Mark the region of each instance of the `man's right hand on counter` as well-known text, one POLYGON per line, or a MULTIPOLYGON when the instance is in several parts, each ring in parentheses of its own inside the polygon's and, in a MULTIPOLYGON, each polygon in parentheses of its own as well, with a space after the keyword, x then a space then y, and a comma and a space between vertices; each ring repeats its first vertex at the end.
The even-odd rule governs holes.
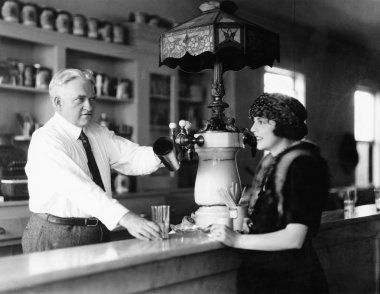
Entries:
POLYGON ((155 223, 139 216, 133 212, 129 211, 123 216, 119 222, 120 225, 127 229, 130 234, 135 237, 142 240, 154 240, 161 239, 161 231, 159 226, 155 223))

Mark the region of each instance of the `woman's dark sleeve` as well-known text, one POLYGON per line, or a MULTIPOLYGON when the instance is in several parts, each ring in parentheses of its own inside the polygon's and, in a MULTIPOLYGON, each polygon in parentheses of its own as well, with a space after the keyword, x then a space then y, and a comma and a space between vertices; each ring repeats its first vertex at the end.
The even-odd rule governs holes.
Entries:
POLYGON ((328 194, 328 172, 326 163, 322 158, 309 156, 300 156, 293 161, 289 168, 283 188, 284 202, 284 207, 286 223, 299 223, 307 226, 313 235, 317 232, 320 224, 321 214, 327 200, 328 194))

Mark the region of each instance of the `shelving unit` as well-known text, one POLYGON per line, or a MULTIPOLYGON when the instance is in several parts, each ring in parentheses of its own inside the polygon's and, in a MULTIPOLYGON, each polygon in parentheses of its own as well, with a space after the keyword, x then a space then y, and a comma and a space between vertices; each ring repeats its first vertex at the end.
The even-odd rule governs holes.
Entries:
MULTIPOLYGON (((114 118, 116 124, 123 124, 132 125, 137 131, 137 112, 135 102, 137 79, 137 64, 141 55, 131 46, 110 43, 42 29, 34 27, 30 27, 17 23, 12 23, 0 20, 0 60, 17 60, 26 64, 40 64, 51 69, 53 73, 62 68, 68 67, 81 68, 89 68, 95 72, 108 74, 110 77, 127 78, 132 81, 133 87, 132 97, 128 99, 117 99, 111 96, 99 96, 95 116, 95 120, 99 119, 100 113, 105 112, 110 118, 114 118)), ((0 109, 0 132, 12 133, 16 134, 20 131, 16 128, 15 117, 16 113, 30 112, 40 124, 44 124, 52 115, 53 111, 48 96, 48 90, 16 85, 0 84, 0 103, 9 105, 8 110, 0 109)), ((138 141, 137 132, 133 140, 138 141)))
MULTIPOLYGON (((126 78, 132 82, 131 98, 124 100, 109 96, 99 96, 94 119, 99 121, 101 113, 106 113, 108 118, 112 120, 117 124, 127 125, 133 128, 131 140, 143 145, 151 145, 159 136, 167 136, 169 132, 168 124, 173 121, 178 123, 179 119, 188 119, 190 113, 190 119, 196 121, 193 125, 195 129, 199 128, 207 108, 205 104, 205 85, 209 83, 210 79, 207 74, 191 75, 187 76, 175 70, 158 66, 158 37, 162 31, 157 29, 157 38, 146 39, 140 32, 142 27, 133 28, 134 45, 121 45, 42 29, 4 21, 0 19, 0 60, 12 59, 32 65, 37 63, 52 70, 53 74, 61 68, 74 67, 83 69, 87 68, 98 73, 103 73, 110 77, 126 78), (152 82, 156 79, 163 79, 165 85, 164 90, 152 91, 152 82), (187 81, 183 84, 189 86, 189 92, 186 96, 181 91, 181 79, 187 81), (161 113, 161 118, 157 118, 157 113, 161 113)), ((0 133, 12 133, 19 136, 20 132, 16 119, 16 113, 31 113, 38 123, 43 124, 53 115, 53 111, 47 89, 38 89, 29 87, 0 84, 0 105, 8 105, 0 108, 0 133)), ((137 186, 137 191, 165 188, 174 188, 178 186, 178 175, 161 169, 161 175, 138 177, 137 186)), ((24 144, 29 142, 25 139, 24 144)))

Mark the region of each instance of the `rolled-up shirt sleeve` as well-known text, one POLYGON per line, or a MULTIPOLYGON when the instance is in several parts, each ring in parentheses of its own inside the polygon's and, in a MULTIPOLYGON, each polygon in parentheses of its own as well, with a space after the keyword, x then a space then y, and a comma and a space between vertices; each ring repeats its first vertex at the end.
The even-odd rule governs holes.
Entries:
POLYGON ((112 131, 108 131, 106 135, 107 149, 109 151, 110 161, 110 166, 114 169, 121 173, 129 175, 146 175, 156 171, 158 167, 162 166, 160 160, 154 153, 152 147, 145 146, 141 146, 126 139, 116 135, 112 131))

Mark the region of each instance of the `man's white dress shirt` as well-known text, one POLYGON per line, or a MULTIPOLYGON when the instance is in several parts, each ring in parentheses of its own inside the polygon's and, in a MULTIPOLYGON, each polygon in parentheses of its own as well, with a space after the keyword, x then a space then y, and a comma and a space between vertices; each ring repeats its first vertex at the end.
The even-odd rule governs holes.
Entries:
POLYGON ((26 170, 30 200, 29 207, 32 212, 39 213, 47 213, 62 217, 95 217, 102 221, 108 229, 112 230, 117 226, 119 221, 128 210, 112 197, 111 184, 111 168, 127 175, 139 175, 150 174, 160 167, 160 161, 153 151, 151 147, 141 146, 121 137, 117 136, 111 131, 97 124, 91 124, 83 129, 89 139, 101 176, 106 191, 104 192, 93 180, 87 164, 87 159, 85 150, 79 138, 82 129, 70 123, 56 112, 55 114, 45 125, 34 132, 29 146, 26 170))

